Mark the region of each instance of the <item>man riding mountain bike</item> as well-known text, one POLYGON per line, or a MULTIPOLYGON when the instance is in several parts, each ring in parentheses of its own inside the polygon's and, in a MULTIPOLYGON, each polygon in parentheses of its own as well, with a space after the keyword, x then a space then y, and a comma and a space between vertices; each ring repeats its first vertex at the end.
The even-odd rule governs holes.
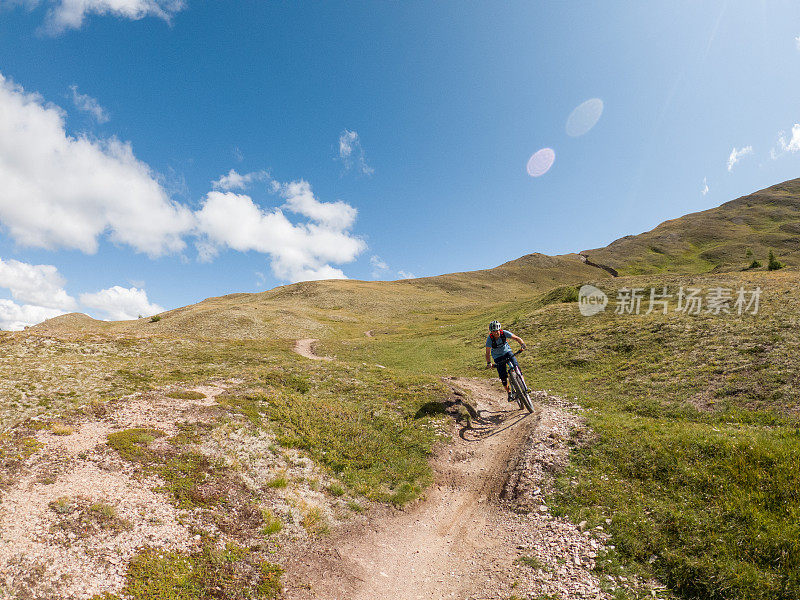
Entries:
POLYGON ((486 341, 486 354, 487 369, 493 366, 497 369, 499 377, 505 388, 508 394, 508 402, 514 401, 508 381, 506 364, 509 362, 516 368, 517 362, 509 344, 508 339, 518 342, 524 351, 526 346, 522 339, 507 330, 503 330, 499 321, 492 321, 489 326, 489 335, 486 341), (492 358, 494 361, 494 366, 492 363, 492 358))

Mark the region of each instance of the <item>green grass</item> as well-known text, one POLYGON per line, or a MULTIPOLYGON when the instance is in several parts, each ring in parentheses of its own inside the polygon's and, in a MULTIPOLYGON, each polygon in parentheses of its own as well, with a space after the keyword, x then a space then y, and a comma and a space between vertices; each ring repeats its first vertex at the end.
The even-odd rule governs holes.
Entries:
POLYGON ((345 489, 340 485, 336 483, 331 483, 327 488, 330 494, 335 497, 342 497, 345 493, 345 489))
POLYGON ((262 509, 262 514, 263 526, 261 530, 262 535, 267 536, 267 537, 275 534, 281 531, 283 527, 282 521, 270 511, 266 509, 262 509))
POLYGON ((350 510, 356 513, 362 513, 366 510, 365 509, 360 503, 350 500, 352 501, 348 501, 347 505, 350 510))
POLYGON ((154 450, 148 446, 157 438, 166 436, 163 431, 143 428, 135 428, 108 435, 108 445, 118 452, 123 459, 138 463, 143 473, 159 475, 166 485, 158 490, 168 492, 177 506, 181 508, 213 506, 225 499, 225 489, 221 487, 203 487, 204 483, 225 477, 226 470, 215 464, 204 455, 185 448, 187 434, 184 430, 169 440, 170 443, 166 449, 154 450))
POLYGON ((149 462, 154 459, 154 454, 147 448, 156 438, 165 436, 164 431, 146 428, 135 428, 109 434, 108 439, 108 445, 119 453, 122 458, 126 460, 143 463, 149 462))
POLYGON ((273 478, 266 483, 267 487, 274 489, 281 489, 286 488, 288 484, 288 480, 285 475, 281 475, 273 478))
POLYGON ((133 558, 128 569, 125 585, 119 596, 107 594, 96 600, 119 600, 124 597, 133 600, 259 600, 277 599, 282 591, 281 577, 284 571, 281 567, 260 558, 247 549, 229 544, 224 550, 218 550, 207 545, 200 551, 192 554, 146 550, 133 558))
MULTIPOLYGON (((246 416, 254 426, 271 430, 282 447, 303 449, 357 494, 376 500, 392 502, 399 505, 415 500, 432 479, 428 460, 437 437, 435 424, 442 415, 418 415, 422 406, 445 396, 445 390, 437 380, 429 377, 395 375, 384 369, 328 363, 309 364, 291 361, 277 373, 273 371, 259 377, 259 382, 269 381, 269 390, 242 395, 222 397, 225 406, 246 416)), ((276 487, 287 483, 279 477, 267 484, 276 487)))
POLYGON ((688 596, 704 598, 795 598, 800 592, 800 473, 795 466, 800 463, 800 431, 733 424, 727 426, 609 412, 589 419, 598 441, 576 454, 576 460, 560 481, 562 493, 556 510, 596 524, 612 517, 609 529, 620 554, 652 570, 664 583, 688 596))

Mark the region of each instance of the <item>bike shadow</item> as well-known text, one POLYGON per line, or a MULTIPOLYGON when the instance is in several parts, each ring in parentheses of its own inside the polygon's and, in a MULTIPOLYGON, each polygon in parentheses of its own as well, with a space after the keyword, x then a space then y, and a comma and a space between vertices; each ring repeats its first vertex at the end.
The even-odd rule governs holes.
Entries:
POLYGON ((495 410, 483 409, 476 411, 469 411, 472 418, 470 422, 461 428, 459 432, 459 437, 468 442, 476 442, 484 440, 499 434, 516 425, 529 417, 533 416, 533 413, 529 413, 521 409, 511 410, 495 410))

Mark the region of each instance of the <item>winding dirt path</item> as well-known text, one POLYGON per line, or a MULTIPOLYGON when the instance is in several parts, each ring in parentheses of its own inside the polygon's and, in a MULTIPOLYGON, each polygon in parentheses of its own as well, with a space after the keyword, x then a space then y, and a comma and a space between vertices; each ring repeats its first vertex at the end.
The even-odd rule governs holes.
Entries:
POLYGON ((300 355, 313 360, 331 361, 334 358, 326 356, 322 356, 315 354, 313 347, 314 343, 318 341, 318 339, 312 338, 308 338, 304 339, 296 340, 293 350, 300 355))
POLYGON ((473 428, 460 431, 452 448, 434 461, 435 485, 424 502, 414 509, 389 521, 382 527, 350 540, 339 548, 340 553, 359 567, 363 582, 351 597, 355 600, 424 599, 465 598, 482 585, 474 578, 478 572, 476 559, 482 555, 482 562, 496 563, 516 556, 506 551, 501 531, 489 527, 489 506, 499 495, 506 478, 506 467, 535 417, 519 410, 516 404, 509 404, 499 392, 499 387, 486 382, 459 380, 459 386, 473 392, 479 417, 473 421, 473 428))
POLYGON ((300 584, 287 590, 287 599, 401 600, 488 597, 473 595, 492 588, 512 589, 513 561, 518 555, 503 529, 494 522, 495 504, 507 478, 507 469, 527 434, 537 421, 537 414, 531 415, 506 401, 499 384, 481 380, 453 379, 453 387, 470 395, 478 414, 470 428, 453 427, 454 443, 445 448, 433 461, 435 483, 423 501, 407 511, 397 511, 372 519, 368 527, 350 532, 333 541, 333 549, 313 551, 305 555, 305 563, 288 566, 287 582, 294 580, 300 584))

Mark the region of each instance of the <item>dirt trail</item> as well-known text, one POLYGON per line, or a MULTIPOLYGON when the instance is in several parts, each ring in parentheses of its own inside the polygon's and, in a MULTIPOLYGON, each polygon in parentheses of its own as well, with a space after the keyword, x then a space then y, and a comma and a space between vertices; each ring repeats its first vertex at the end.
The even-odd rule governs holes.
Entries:
POLYGON ((584 531, 571 522, 553 517, 542 499, 551 476, 543 473, 559 470, 567 458, 570 432, 582 426, 582 419, 573 412, 579 407, 543 393, 536 394, 542 401, 532 415, 507 402, 498 382, 472 379, 453 379, 449 381, 457 395, 466 394, 478 413, 470 428, 453 428, 454 442, 443 449, 432 463, 435 482, 422 502, 404 512, 374 508, 370 520, 354 524, 349 531, 310 545, 287 563, 285 600, 442 600, 447 599, 468 600, 555 597, 565 600, 610 598, 592 571, 606 535, 598 531, 584 531), (540 565, 534 568, 519 559, 531 557, 540 565))
POLYGON ((472 397, 470 401, 478 413, 470 428, 454 428, 454 441, 433 460, 435 483, 423 501, 413 508, 373 518, 368 528, 350 532, 335 540, 327 550, 316 549, 305 556, 305 562, 289 566, 287 582, 294 580, 300 584, 287 590, 287 599, 413 600, 418 599, 430 600, 498 597, 497 593, 511 594, 514 588, 515 560, 519 554, 509 533, 497 520, 497 500, 508 477, 508 469, 524 440, 537 422, 538 414, 531 415, 506 401, 499 384, 480 380, 452 379, 453 388, 472 397))
POLYGON ((306 339, 301 339, 296 341, 293 350, 300 355, 313 360, 318 360, 329 361, 333 360, 331 357, 316 355, 313 349, 314 343, 319 340, 312 338, 308 338, 306 339))
POLYGON ((519 411, 516 404, 511 405, 490 385, 483 382, 462 381, 461 386, 471 388, 477 400, 479 417, 474 423, 474 429, 464 430, 450 450, 434 462, 435 485, 424 502, 415 509, 388 521, 383 527, 348 541, 339 548, 340 553, 360 568, 363 582, 351 597, 355 600, 464 598, 475 586, 475 558, 481 551, 490 553, 503 546, 502 534, 487 527, 487 504, 498 496, 505 480, 507 464, 535 417, 519 411))

